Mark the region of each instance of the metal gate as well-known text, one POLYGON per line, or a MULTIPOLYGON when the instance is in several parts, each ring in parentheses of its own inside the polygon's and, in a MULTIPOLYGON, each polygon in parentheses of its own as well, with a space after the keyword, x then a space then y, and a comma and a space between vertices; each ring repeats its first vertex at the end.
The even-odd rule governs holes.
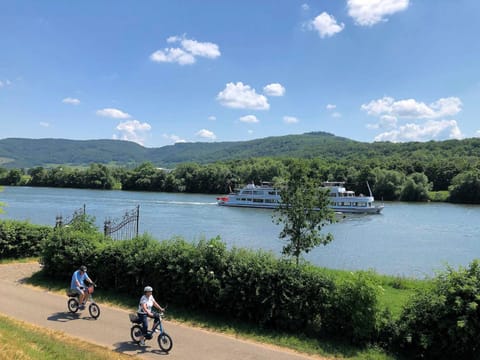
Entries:
POLYGON ((139 205, 137 205, 135 209, 126 212, 122 218, 114 220, 110 219, 105 220, 104 225, 104 235, 111 238, 115 240, 126 240, 131 239, 138 236, 139 232, 139 205))
POLYGON ((82 220, 85 218, 86 214, 86 206, 84 203, 83 208, 78 209, 74 211, 71 217, 67 217, 64 219, 62 214, 56 216, 55 228, 57 228, 70 225, 72 223, 77 220, 82 219, 82 220))

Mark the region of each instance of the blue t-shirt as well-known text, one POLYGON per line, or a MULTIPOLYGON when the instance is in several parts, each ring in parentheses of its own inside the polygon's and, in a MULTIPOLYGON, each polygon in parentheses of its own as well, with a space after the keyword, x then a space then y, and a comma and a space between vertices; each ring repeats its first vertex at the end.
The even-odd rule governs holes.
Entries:
POLYGON ((76 289, 77 287, 76 280, 78 280, 81 285, 81 286, 85 286, 85 282, 84 284, 85 279, 91 280, 90 279, 85 271, 82 275, 79 269, 73 273, 71 283, 71 289, 76 289))

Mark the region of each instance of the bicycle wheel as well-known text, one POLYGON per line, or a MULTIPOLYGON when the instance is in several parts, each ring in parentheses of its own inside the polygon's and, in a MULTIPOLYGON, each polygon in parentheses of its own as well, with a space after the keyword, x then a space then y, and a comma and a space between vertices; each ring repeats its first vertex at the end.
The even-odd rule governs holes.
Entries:
POLYGON ((68 309, 71 313, 75 313, 77 312, 79 308, 79 304, 76 298, 70 298, 68 301, 68 309))
POLYGON ((134 342, 138 344, 141 340, 143 336, 143 334, 142 327, 139 325, 133 325, 131 329, 131 338, 133 341, 134 342))
POLYGON ((100 310, 99 306, 95 303, 91 303, 89 306, 89 312, 91 317, 95 319, 97 319, 100 315, 100 310))
POLYGON ((166 333, 160 333, 157 339, 159 347, 163 350, 163 351, 168 352, 172 349, 173 345, 173 342, 170 336, 166 333))

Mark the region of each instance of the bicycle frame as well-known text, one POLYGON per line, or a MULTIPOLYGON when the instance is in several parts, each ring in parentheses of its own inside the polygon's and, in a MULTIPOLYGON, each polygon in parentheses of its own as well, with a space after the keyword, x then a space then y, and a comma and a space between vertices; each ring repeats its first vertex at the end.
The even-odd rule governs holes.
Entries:
POLYGON ((147 330, 147 334, 143 334, 141 322, 143 322, 138 318, 137 314, 129 314, 129 318, 132 324, 130 332, 132 340, 138 344, 143 340, 151 340, 154 336, 157 328, 159 332, 157 339, 158 344, 163 351, 168 352, 172 349, 173 343, 171 338, 164 330, 163 324, 162 322, 163 314, 158 313, 158 316, 155 316, 153 325, 151 329, 147 330))
MULTIPOLYGON (((93 298, 94 285, 90 285, 83 290, 86 292, 85 303, 86 304, 89 302, 88 310, 92 318, 97 319, 100 314, 100 309, 93 298)), ((80 300, 80 294, 69 291, 68 290, 67 295, 69 298, 67 305, 69 312, 74 313, 84 308, 80 306, 79 298, 80 300)))

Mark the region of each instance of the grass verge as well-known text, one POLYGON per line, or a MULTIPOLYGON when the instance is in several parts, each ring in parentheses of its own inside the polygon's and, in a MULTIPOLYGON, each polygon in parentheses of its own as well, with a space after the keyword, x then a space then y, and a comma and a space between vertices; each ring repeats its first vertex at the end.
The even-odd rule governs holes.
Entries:
POLYGON ((75 360, 79 359, 94 360, 123 360, 132 359, 132 356, 114 352, 104 347, 96 345, 68 336, 61 332, 47 329, 16 320, 2 315, 0 315, 0 359, 37 360, 55 360, 59 359, 66 360, 75 360))

